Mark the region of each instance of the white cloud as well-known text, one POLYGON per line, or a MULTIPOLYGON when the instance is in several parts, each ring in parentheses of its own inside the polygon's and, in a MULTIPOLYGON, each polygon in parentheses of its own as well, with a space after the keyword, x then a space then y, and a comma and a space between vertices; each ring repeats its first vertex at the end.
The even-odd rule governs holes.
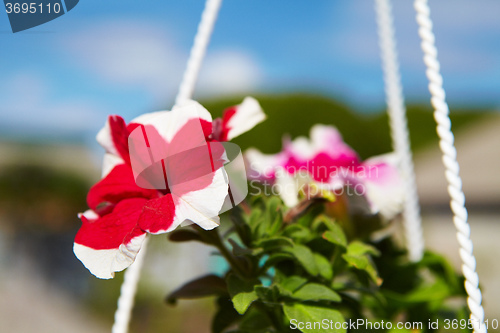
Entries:
POLYGON ((152 94, 156 101, 165 102, 165 96, 173 96, 177 91, 177 87, 187 58, 171 40, 167 34, 163 32, 164 28, 156 27, 149 22, 131 21, 105 21, 75 33, 71 33, 71 38, 63 40, 64 48, 70 52, 76 60, 75 65, 83 65, 110 83, 120 86, 131 87, 135 89, 143 89, 152 94))
MULTIPOLYGON (((72 33, 70 41, 64 41, 64 48, 69 49, 75 60, 75 64, 90 69, 98 76, 113 84, 130 87, 134 89, 143 89, 152 95, 156 103, 164 103, 167 98, 172 98, 177 92, 188 58, 188 50, 183 50, 173 42, 163 27, 158 27, 149 22, 133 21, 107 21, 102 23, 94 24, 92 28, 83 30, 78 33, 72 33)), ((202 66, 198 85, 195 93, 199 95, 238 93, 254 89, 261 77, 261 71, 255 60, 248 54, 239 50, 226 49, 219 51, 210 49, 202 66)))
POLYGON ((24 131, 31 131, 35 134, 78 134, 99 128, 103 121, 103 108, 85 101, 69 99, 51 98, 50 80, 39 74, 25 72, 3 79, 0 89, 0 97, 2 101, 0 116, 0 124, 11 128, 15 128, 24 131))
POLYGON ((248 53, 234 50, 226 50, 209 53, 200 74, 199 87, 200 94, 205 95, 227 95, 241 93, 251 92, 255 90, 260 82, 262 77, 262 71, 257 63, 248 53))

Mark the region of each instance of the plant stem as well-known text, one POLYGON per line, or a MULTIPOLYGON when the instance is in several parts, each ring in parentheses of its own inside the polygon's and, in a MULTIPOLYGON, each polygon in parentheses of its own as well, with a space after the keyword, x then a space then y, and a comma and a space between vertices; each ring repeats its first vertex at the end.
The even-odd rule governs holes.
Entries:
POLYGON ((199 234, 204 238, 211 244, 218 249, 221 254, 227 261, 231 267, 231 268, 240 278, 244 279, 248 278, 247 269, 243 266, 241 261, 232 254, 224 244, 221 238, 217 229, 211 230, 206 230, 200 229, 199 234))

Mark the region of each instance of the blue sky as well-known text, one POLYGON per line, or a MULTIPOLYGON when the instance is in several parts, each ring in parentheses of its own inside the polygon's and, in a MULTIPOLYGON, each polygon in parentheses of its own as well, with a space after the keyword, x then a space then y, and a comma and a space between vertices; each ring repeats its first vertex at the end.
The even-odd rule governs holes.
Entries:
MULTIPOLYGON (((59 136, 87 134, 91 138, 103 124, 107 114, 120 114, 129 119, 142 113, 170 107, 175 96, 204 3, 200 0, 141 1, 135 0, 82 0, 71 12, 51 22, 24 32, 11 34, 6 13, 0 13, 0 37, 2 48, 0 55, 0 133, 19 136, 59 136)), ((223 4, 204 66, 195 97, 214 97, 223 95, 265 92, 312 91, 340 98, 360 112, 368 112, 383 108, 384 95, 373 5, 373 1, 307 0, 284 1, 270 0, 226 0, 223 4)), ((493 0, 441 0, 431 2, 432 14, 448 99, 450 105, 477 104, 498 108, 500 99, 500 2, 493 0)), ((428 93, 412 2, 397 0, 394 7, 395 19, 405 95, 408 101, 428 101, 428 93)))

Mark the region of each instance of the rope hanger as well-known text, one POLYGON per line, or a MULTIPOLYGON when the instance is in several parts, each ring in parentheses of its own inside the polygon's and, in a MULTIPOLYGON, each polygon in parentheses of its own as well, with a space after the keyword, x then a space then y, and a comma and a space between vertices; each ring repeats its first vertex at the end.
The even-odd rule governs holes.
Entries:
MULTIPOLYGON (((454 136, 451 130, 451 122, 440 69, 430 15, 430 9, 426 0, 415 0, 414 5, 417 15, 417 20, 424 58, 431 96, 431 102, 433 106, 443 163, 446 169, 445 174, 448 184, 448 190, 451 200, 450 206, 454 215, 453 221, 457 230, 457 238, 460 245, 459 251, 462 262, 462 271, 466 279, 465 286, 468 296, 468 305, 471 312, 470 317, 475 333, 487 333, 484 323, 484 313, 478 275, 476 271, 476 262, 473 252, 473 245, 470 236, 470 227, 467 221, 468 214, 465 205, 465 196, 462 190, 462 182, 459 172, 459 165, 456 158, 457 153, 454 143, 454 136)), ((410 260, 417 261, 421 259, 424 247, 416 186, 411 155, 408 130, 400 77, 390 0, 375 0, 385 84, 386 96, 390 121, 391 133, 394 148, 400 159, 400 164, 406 191, 404 218, 405 233, 410 260)))
POLYGON ((410 260, 414 262, 420 261, 423 255, 424 249, 424 244, 417 190, 409 136, 405 105, 404 100, 393 23, 391 7, 389 0, 375 0, 375 6, 377 17, 379 40, 384 75, 386 99, 388 108, 389 121, 393 148, 399 159, 399 169, 404 185, 406 197, 404 201, 403 220, 406 241, 410 260))
MULTIPOLYGON (((466 280, 465 285, 468 296, 468 305, 471 311, 470 317, 474 326, 474 333, 487 333, 484 323, 484 310, 481 304, 482 299, 478 276, 475 270, 476 266, 465 204, 465 197, 461 187, 462 183, 460 176, 448 107, 445 96, 432 26, 427 0, 415 0, 415 7, 426 67, 435 119, 437 123, 437 130, 440 140, 440 146, 446 171, 445 175, 448 182, 448 191, 451 198, 451 206, 454 216, 453 220, 457 231, 457 236, 460 246, 460 255, 463 263, 462 270, 466 280)), ((406 115, 397 55, 390 0, 375 0, 386 93, 393 147, 400 160, 400 168, 403 177, 406 195, 403 215, 405 231, 410 260, 419 261, 422 257, 424 245, 419 207, 415 181, 406 115)), ((199 73, 218 14, 222 0, 207 0, 194 41, 175 103, 180 105, 192 97, 199 73)), ((118 302, 112 333, 127 333, 140 273, 145 256, 148 238, 147 237, 133 264, 126 270, 118 302)))
POLYGON ((474 327, 474 333, 483 333, 487 332, 484 322, 484 310, 482 304, 482 296, 479 286, 479 279, 476 270, 476 261, 473 252, 473 245, 470 236, 470 227, 467 221, 468 215, 465 205, 465 196, 462 189, 462 182, 459 172, 459 165, 457 159, 457 153, 454 143, 454 136, 451 129, 451 121, 449 115, 449 108, 445 98, 445 92, 443 86, 443 79, 440 72, 440 64, 437 57, 437 49, 435 45, 435 36, 432 29, 432 22, 430 16, 430 9, 426 0, 415 0, 414 5, 417 15, 418 30, 421 40, 421 45, 424 55, 424 62, 427 68, 426 73, 429 83, 429 90, 431 94, 431 103, 434 108, 434 117, 437 124, 437 132, 440 140, 439 145, 442 152, 442 160, 446 170, 445 175, 448 185, 448 192, 451 199, 450 205, 454 216, 453 220, 457 231, 457 239, 460 245, 459 251, 462 262, 462 271, 466 279, 465 286, 468 296, 468 305, 471 312, 470 318, 474 327))

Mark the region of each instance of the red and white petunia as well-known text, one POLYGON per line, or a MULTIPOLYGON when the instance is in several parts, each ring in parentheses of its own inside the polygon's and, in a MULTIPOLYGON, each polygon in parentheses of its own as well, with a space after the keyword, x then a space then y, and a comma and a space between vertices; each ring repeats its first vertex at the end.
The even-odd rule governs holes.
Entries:
POLYGON ((356 193, 365 195, 373 213, 379 213, 388 220, 401 212, 404 196, 403 188, 397 168, 397 160, 393 154, 388 154, 361 161, 356 152, 344 142, 340 134, 334 127, 322 125, 316 125, 311 129, 310 138, 300 137, 292 141, 285 141, 284 148, 280 153, 273 155, 265 155, 254 149, 248 150, 245 155, 250 167, 249 177, 256 180, 272 182, 287 206, 295 206, 298 202, 300 189, 307 184, 314 183, 316 188, 323 190, 338 190, 346 186, 354 187, 356 193))
POLYGON ((227 109, 224 112, 222 118, 215 119, 213 123, 213 139, 220 141, 229 141, 251 129, 259 123, 266 119, 266 117, 257 101, 251 97, 246 97, 241 104, 227 109))
POLYGON ((97 136, 98 142, 105 148, 106 152, 103 162, 103 179, 91 188, 86 199, 90 209, 81 215, 82 225, 75 238, 74 253, 90 271, 99 278, 112 278, 115 272, 125 269, 133 262, 145 238, 147 233, 156 234, 171 231, 187 220, 207 229, 213 229, 219 225, 218 214, 228 194, 228 183, 223 166, 225 155, 222 146, 212 139, 212 121, 210 113, 197 103, 192 101, 180 107, 174 107, 172 111, 164 111, 146 114, 134 119, 128 126, 120 116, 110 116, 105 126, 97 136), (149 164, 143 157, 148 154, 151 159, 149 164))

